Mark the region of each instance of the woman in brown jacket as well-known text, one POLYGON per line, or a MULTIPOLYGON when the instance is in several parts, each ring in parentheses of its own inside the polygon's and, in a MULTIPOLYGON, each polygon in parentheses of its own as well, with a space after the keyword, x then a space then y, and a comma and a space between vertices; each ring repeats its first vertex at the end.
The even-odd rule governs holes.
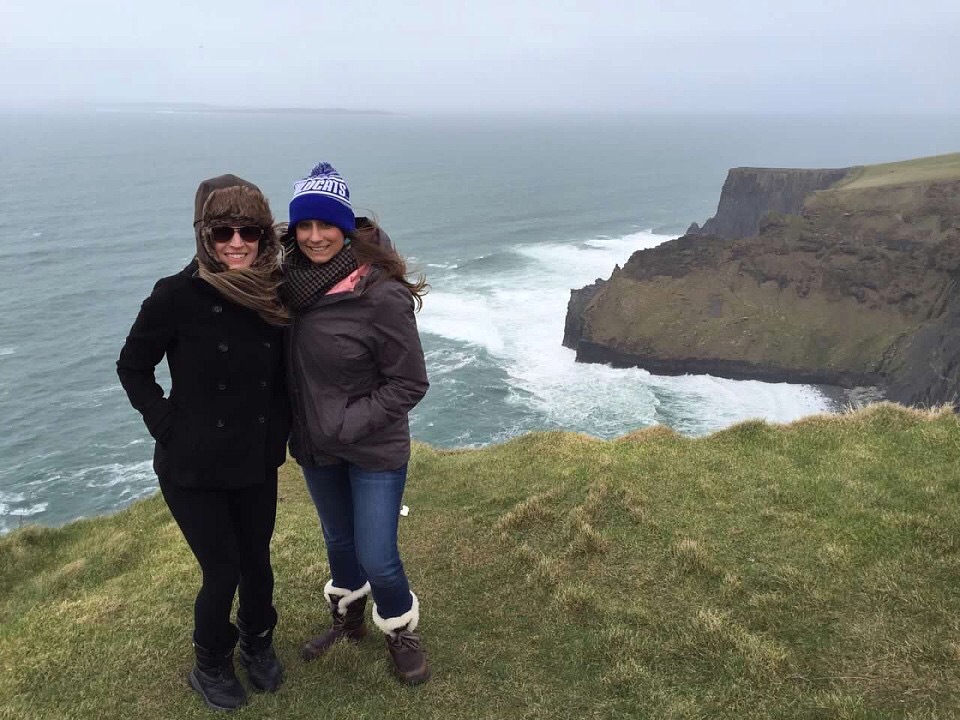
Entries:
POLYGON ((284 239, 284 284, 280 293, 293 314, 293 324, 288 333, 288 377, 294 416, 290 450, 301 466, 320 518, 332 577, 323 591, 334 621, 330 629, 308 641, 302 653, 307 660, 317 657, 339 639, 361 640, 366 633, 364 614, 367 595, 373 594, 373 622, 383 632, 396 675, 409 685, 426 681, 431 673, 417 635, 420 602, 410 588, 397 547, 397 529, 410 452, 408 414, 428 389, 424 358, 414 316, 414 305, 419 308, 426 283, 408 281, 404 262, 386 242, 376 225, 354 217, 347 185, 331 165, 320 162, 308 177, 297 182, 291 203, 289 229, 284 239))

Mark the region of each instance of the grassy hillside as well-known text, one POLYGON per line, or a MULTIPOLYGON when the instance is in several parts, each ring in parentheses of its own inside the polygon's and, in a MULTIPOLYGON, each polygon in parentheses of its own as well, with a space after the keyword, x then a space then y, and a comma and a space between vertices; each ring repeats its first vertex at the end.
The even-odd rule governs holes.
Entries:
POLYGON ((849 176, 834 187, 849 190, 862 189, 912 183, 960 180, 960 153, 953 153, 898 162, 878 164, 859 167, 853 170, 849 176))
POLYGON ((663 275, 638 281, 624 273, 610 279, 595 307, 589 311, 590 341, 648 358, 734 360, 762 367, 801 371, 877 373, 886 349, 903 333, 913 326, 897 311, 868 313, 854 297, 811 293, 800 301, 793 287, 782 288, 778 278, 798 275, 796 253, 772 253, 755 262, 770 279, 762 283, 743 272, 739 264, 725 260, 712 267, 698 268, 679 278, 663 275))
MULTIPOLYGON (((301 640, 325 623, 320 589, 328 574, 316 518, 295 465, 284 468, 278 526, 274 541, 280 653, 288 668, 286 685, 276 695, 255 697, 239 718, 946 718, 960 715, 960 424, 952 412, 920 413, 881 404, 849 416, 813 417, 785 427, 751 421, 706 438, 685 439, 659 427, 609 442, 572 434, 537 433, 481 450, 444 452, 416 447, 406 500, 412 511, 401 523, 401 544, 413 587, 422 598, 424 639, 435 670, 433 681, 419 688, 402 688, 389 677, 383 644, 373 636, 358 646, 343 646, 308 666, 296 658, 301 640)), ((27 528, 0 539, 0 718, 205 718, 211 715, 185 685, 191 660, 189 619, 198 578, 194 563, 160 498, 154 497, 112 517, 77 522, 58 530, 27 528)))

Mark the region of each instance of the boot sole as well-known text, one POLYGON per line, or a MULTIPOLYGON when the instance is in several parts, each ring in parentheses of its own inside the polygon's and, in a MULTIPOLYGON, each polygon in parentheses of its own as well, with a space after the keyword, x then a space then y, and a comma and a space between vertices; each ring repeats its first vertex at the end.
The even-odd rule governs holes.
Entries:
POLYGON ((188 675, 188 681, 191 687, 196 693, 200 695, 204 702, 209 708, 220 711, 231 711, 236 710, 246 704, 246 700, 236 707, 218 705, 211 701, 200 685, 192 670, 188 675))
POLYGON ((349 642, 354 644, 358 644, 369 634, 365 631, 360 637, 351 637, 346 635, 335 641, 325 648, 316 652, 312 646, 308 644, 303 646, 300 655, 302 660, 306 662, 310 662, 322 656, 328 652, 333 645, 342 642, 349 642))
POLYGON ((240 663, 246 672, 246 673, 254 692, 262 693, 267 692, 271 693, 277 691, 283 683, 283 667, 281 664, 281 674, 275 686, 262 686, 250 675, 249 668, 249 664, 244 662, 243 658, 241 656, 240 663))
POLYGON ((425 664, 423 668, 407 674, 401 673, 395 670, 394 673, 401 683, 405 685, 413 686, 422 684, 428 681, 432 675, 432 671, 429 664, 425 664))

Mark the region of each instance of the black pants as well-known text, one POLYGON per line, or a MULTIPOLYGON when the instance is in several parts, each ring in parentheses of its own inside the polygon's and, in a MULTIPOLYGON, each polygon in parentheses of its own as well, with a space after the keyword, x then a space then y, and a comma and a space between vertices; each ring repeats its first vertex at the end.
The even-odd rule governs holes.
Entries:
POLYGON ((238 635, 237 627, 230 622, 230 615, 234 596, 239 586, 238 621, 252 632, 259 633, 275 625, 277 617, 272 601, 274 581, 269 546, 275 525, 277 498, 277 472, 273 469, 268 474, 265 482, 238 489, 196 489, 161 483, 162 494, 202 570, 202 585, 196 599, 194 617, 194 642, 212 652, 225 652, 235 645, 238 635))

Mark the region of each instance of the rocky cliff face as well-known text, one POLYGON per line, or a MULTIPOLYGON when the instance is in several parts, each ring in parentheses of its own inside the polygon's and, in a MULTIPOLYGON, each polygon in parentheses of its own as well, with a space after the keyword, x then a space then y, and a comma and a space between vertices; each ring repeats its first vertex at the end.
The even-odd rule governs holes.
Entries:
POLYGON ((687 234, 701 234, 733 239, 753 236, 758 233, 763 216, 771 212, 795 215, 801 214, 805 199, 812 192, 826 189, 848 176, 852 169, 795 169, 735 168, 730 170, 722 189, 716 215, 705 222, 702 228, 693 224, 687 234))
MULTIPOLYGON (((692 234, 636 254, 607 283, 592 285, 588 303, 571 304, 564 344, 576 347, 578 361, 638 365, 658 374, 708 373, 728 377, 854 386, 867 384, 885 387, 889 398, 913 405, 956 401, 960 391, 960 178, 959 155, 845 171, 827 190, 808 193, 795 214, 755 204, 755 183, 743 185, 749 197, 739 202, 728 178, 726 208, 749 207, 742 213, 726 214, 728 237, 692 234), (738 237, 749 218, 761 218, 753 235, 738 237)), ((817 171, 810 183, 829 182, 831 171, 817 171)), ((793 183, 778 208, 796 201, 793 183)))
POLYGON ((904 337, 897 352, 891 357, 887 367, 890 388, 887 394, 889 399, 909 405, 931 406, 947 402, 957 404, 960 399, 960 290, 957 273, 953 273, 951 279, 943 286, 942 309, 934 307, 929 320, 921 324, 917 331, 904 337))
MULTIPOLYGON (((579 289, 571 289, 565 321, 564 335, 562 345, 572 349, 577 349, 577 344, 582 334, 582 319, 588 304, 607 282, 599 277, 594 283, 579 289)), ((617 265, 614 270, 614 276, 621 269, 617 265)))

